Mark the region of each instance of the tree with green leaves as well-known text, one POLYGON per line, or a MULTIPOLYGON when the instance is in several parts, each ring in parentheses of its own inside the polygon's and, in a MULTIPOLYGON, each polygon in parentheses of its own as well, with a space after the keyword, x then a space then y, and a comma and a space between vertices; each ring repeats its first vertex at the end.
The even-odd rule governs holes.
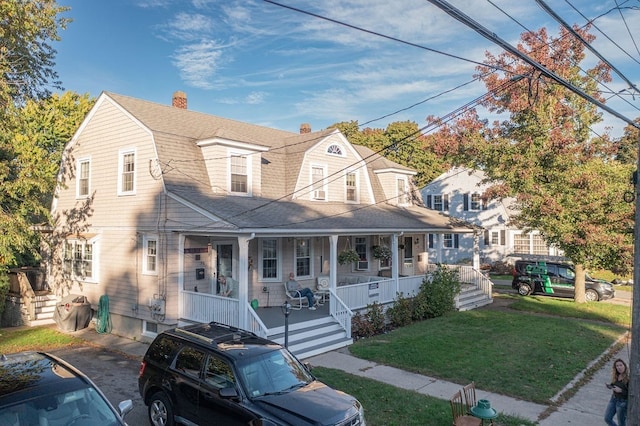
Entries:
POLYGON ((69 19, 59 16, 70 8, 59 6, 54 0, 7 0, 0 3, 0 270, 13 266, 33 264, 38 256, 39 237, 33 230, 34 225, 46 222, 63 146, 69 139, 90 107, 90 101, 87 96, 68 94, 52 97, 52 89, 62 89, 54 68, 54 60, 56 52, 50 44, 60 39, 57 31, 65 29, 69 19))
MULTIPOLYGON (((542 76, 538 71, 507 53, 495 56, 487 52, 486 66, 479 66, 479 76, 489 91, 482 104, 492 113, 506 115, 506 119, 489 124, 478 119, 475 111, 470 111, 455 123, 439 132, 440 146, 449 148, 448 155, 456 157, 458 163, 483 170, 494 185, 485 196, 496 198, 515 197, 517 214, 512 223, 526 230, 539 230, 547 242, 556 245, 573 261, 576 271, 575 302, 584 302, 584 268, 605 268, 624 273, 632 269, 634 206, 625 200, 625 193, 633 190, 629 178, 635 166, 629 161, 622 161, 617 156, 623 154, 607 135, 597 135, 591 130, 602 118, 595 106, 564 87, 542 76)), ((535 32, 523 33, 518 48, 530 57, 600 101, 604 101, 598 90, 598 81, 610 82, 609 69, 602 63, 583 71, 580 65, 585 56, 583 45, 562 28, 558 38, 549 37, 545 28, 535 32)), ((574 28, 585 40, 591 41, 595 38, 586 29, 574 28)))

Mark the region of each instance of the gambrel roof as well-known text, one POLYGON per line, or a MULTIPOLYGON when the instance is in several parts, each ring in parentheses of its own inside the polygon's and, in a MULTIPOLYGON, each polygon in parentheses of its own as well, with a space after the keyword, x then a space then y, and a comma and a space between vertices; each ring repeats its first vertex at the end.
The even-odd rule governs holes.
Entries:
POLYGON ((305 154, 311 148, 331 135, 342 135, 336 128, 301 134, 284 131, 155 103, 113 93, 105 92, 100 96, 108 98, 150 132, 157 154, 166 193, 175 200, 207 213, 213 220, 202 231, 214 229, 224 232, 253 232, 281 234, 296 233, 378 233, 405 231, 410 232, 474 232, 469 224, 428 209, 419 203, 403 207, 387 203, 376 170, 394 170, 409 176, 416 174, 413 170, 384 158, 367 147, 352 145, 355 152, 367 165, 367 172, 375 203, 311 202, 293 197, 297 181, 305 154), (212 191, 203 153, 198 143, 214 139, 231 141, 235 144, 244 144, 261 153, 261 196, 233 196, 212 191))

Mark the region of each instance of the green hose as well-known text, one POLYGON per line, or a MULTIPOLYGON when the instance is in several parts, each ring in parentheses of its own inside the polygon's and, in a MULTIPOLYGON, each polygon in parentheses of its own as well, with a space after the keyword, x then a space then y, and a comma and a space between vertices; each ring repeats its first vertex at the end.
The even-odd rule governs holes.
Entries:
POLYGON ((109 311, 109 297, 106 295, 102 295, 99 300, 99 304, 97 316, 96 327, 96 332, 102 334, 111 332, 112 328, 109 311))

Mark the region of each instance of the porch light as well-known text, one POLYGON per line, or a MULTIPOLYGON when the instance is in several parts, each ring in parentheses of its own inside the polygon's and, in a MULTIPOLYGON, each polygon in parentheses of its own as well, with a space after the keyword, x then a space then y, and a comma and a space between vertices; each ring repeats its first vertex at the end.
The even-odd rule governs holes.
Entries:
POLYGON ((281 306, 281 308, 282 312, 285 317, 285 323, 284 340, 284 344, 285 348, 288 348, 288 318, 291 312, 291 305, 289 301, 285 301, 281 306))

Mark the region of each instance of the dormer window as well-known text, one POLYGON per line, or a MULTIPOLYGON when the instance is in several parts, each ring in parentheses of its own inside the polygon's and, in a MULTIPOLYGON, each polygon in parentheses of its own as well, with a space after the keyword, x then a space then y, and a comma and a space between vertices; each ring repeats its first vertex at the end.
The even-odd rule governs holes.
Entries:
POLYGON ((340 146, 336 144, 331 144, 327 149, 327 154, 332 155, 343 156, 343 152, 341 147, 340 146))

